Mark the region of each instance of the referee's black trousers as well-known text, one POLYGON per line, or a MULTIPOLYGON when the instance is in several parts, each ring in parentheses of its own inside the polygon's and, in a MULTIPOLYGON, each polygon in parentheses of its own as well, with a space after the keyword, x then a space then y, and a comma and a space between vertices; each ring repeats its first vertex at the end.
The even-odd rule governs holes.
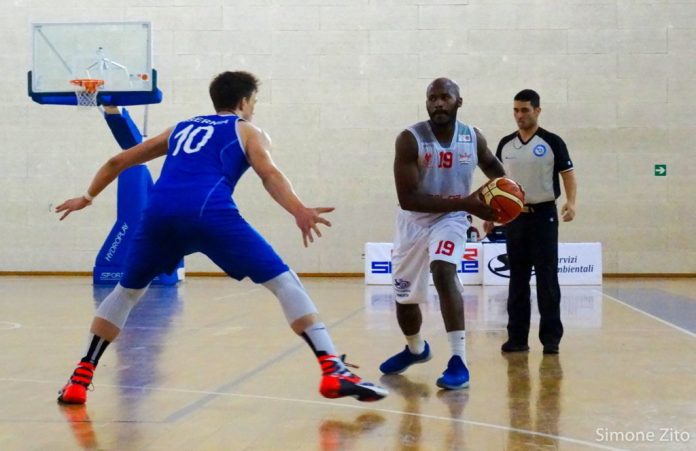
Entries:
POLYGON ((507 327, 509 340, 516 344, 527 344, 531 317, 530 279, 533 267, 535 271, 538 308, 540 315, 539 339, 543 345, 558 345, 564 332, 560 315, 560 305, 561 295, 558 280, 558 215, 554 201, 531 206, 529 213, 524 213, 506 226, 507 244, 507 251, 510 269, 510 279, 507 309, 509 318, 507 327))

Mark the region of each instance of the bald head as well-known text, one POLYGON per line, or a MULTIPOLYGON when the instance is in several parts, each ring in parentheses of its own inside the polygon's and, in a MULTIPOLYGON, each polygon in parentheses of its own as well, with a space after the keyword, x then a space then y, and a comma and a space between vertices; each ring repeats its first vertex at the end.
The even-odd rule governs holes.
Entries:
POLYGON ((430 83, 427 89, 426 106, 432 124, 439 126, 444 126, 452 123, 456 121, 457 111, 462 105, 462 101, 458 84, 452 80, 447 78, 437 78, 430 83))
POLYGON ((434 80, 429 84, 425 94, 429 94, 432 89, 437 88, 440 90, 448 91, 452 93, 454 97, 460 97, 460 90, 459 85, 455 81, 448 78, 441 77, 434 80))

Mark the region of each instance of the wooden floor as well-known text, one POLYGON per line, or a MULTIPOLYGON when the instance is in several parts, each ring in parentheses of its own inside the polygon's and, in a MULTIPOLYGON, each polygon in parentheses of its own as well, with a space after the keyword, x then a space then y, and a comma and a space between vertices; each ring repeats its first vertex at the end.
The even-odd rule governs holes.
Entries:
POLYGON ((340 351, 361 367, 356 373, 390 388, 390 396, 378 403, 360 403, 352 399, 328 400, 318 395, 319 369, 304 342, 291 333, 274 298, 261 287, 220 278, 191 278, 177 288, 153 288, 134 311, 122 336, 105 352, 86 407, 60 407, 54 397, 84 349, 86 327, 107 289, 93 287, 89 278, 0 277, 0 450, 63 450, 96 449, 139 450, 359 450, 696 449, 696 280, 608 280, 603 287, 564 287, 563 314, 566 330, 560 356, 543 356, 536 335, 530 337, 531 352, 504 357, 498 350, 505 337, 505 288, 465 287, 471 388, 446 392, 434 386, 450 355, 435 297, 424 309, 424 334, 433 347, 434 359, 399 376, 380 377, 379 363, 405 346, 395 320, 389 287, 365 287, 360 279, 304 279, 340 351), (667 313, 683 321, 673 325, 667 313), (646 304, 656 307, 645 314, 646 304), (670 306, 665 315, 659 309, 670 306))

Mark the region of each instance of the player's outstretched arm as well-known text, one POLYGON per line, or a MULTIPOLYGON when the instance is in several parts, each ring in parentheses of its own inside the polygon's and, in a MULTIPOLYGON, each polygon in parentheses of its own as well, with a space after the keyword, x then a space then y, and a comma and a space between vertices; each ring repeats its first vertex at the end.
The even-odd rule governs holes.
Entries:
POLYGON ((121 172, 135 165, 144 163, 167 153, 168 143, 168 138, 171 133, 171 127, 159 135, 143 142, 109 159, 96 173, 85 195, 67 200, 56 207, 56 213, 63 213, 59 219, 62 220, 74 211, 80 210, 91 204, 93 198, 103 191, 112 181, 116 179, 121 172))
POLYGON ((398 199, 402 209, 411 211, 436 213, 441 212, 466 211, 484 220, 488 219, 493 220, 497 218, 497 214, 495 210, 484 203, 481 194, 477 191, 464 198, 456 199, 450 199, 436 198, 420 192, 418 169, 418 146, 415 138, 409 131, 405 130, 397 138, 395 146, 394 174, 398 199))
POLYGON ((322 236, 318 224, 320 223, 330 227, 331 223, 320 215, 333 211, 334 207, 326 207, 310 208, 305 206, 294 191, 290 182, 287 178, 274 163, 270 154, 271 143, 270 138, 267 134, 249 122, 241 122, 239 126, 241 137, 245 147, 249 163, 262 180, 264 187, 274 200, 286 210, 294 216, 297 225, 302 232, 303 242, 306 248, 310 242, 314 242, 313 231, 318 237, 322 236))

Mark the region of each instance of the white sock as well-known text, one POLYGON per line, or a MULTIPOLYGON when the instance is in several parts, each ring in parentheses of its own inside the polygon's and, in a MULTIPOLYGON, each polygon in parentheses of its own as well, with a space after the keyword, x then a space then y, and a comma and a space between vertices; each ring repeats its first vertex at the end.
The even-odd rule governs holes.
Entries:
POLYGON ((337 352, 325 326, 324 323, 316 323, 306 329, 302 335, 315 353, 317 355, 323 353, 333 355, 337 355, 337 352))
POLYGON ((421 354, 425 349, 425 342, 421 337, 419 333, 404 337, 406 338, 409 350, 413 354, 421 354))
POLYGON ((464 363, 464 364, 468 366, 466 355, 466 334, 464 330, 460 330, 458 331, 452 331, 447 333, 449 341, 453 355, 457 355, 461 357, 464 363))

